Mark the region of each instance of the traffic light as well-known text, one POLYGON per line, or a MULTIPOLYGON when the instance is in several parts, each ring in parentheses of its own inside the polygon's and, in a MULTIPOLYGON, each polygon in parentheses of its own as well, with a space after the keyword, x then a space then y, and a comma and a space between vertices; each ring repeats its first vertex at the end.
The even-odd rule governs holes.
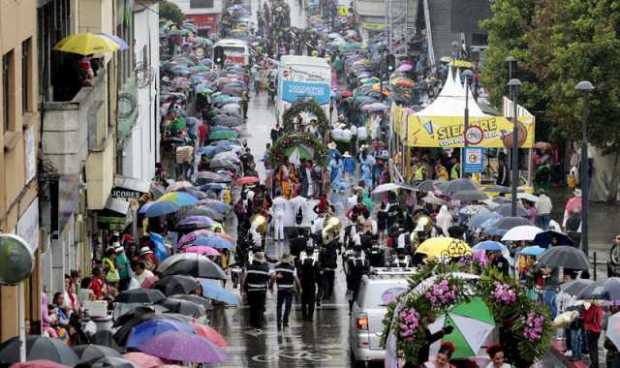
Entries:
POLYGON ((213 62, 223 68, 225 59, 224 50, 222 46, 216 46, 213 51, 214 57, 214 58, 213 62))
POLYGON ((388 73, 392 73, 395 69, 396 65, 396 57, 392 54, 388 54, 386 57, 386 61, 387 69, 388 73))

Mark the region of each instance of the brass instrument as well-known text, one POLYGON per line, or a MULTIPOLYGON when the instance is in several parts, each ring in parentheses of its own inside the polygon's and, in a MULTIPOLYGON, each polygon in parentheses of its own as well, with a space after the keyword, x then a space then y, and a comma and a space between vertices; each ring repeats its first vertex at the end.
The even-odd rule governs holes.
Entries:
POLYGON ((332 215, 328 215, 324 222, 324 224, 321 235, 322 235, 323 244, 328 244, 334 240, 339 238, 342 227, 342 223, 338 217, 332 215))
POLYGON ((429 216, 425 215, 418 215, 415 220, 415 226, 414 230, 410 234, 410 244, 413 246, 418 244, 420 238, 419 234, 422 233, 426 234, 426 237, 431 236, 433 229, 433 224, 432 220, 429 216))
POLYGON ((258 233, 263 236, 267 233, 268 227, 268 223, 267 219, 264 215, 260 214, 256 214, 251 217, 250 221, 251 225, 251 229, 255 230, 258 233))

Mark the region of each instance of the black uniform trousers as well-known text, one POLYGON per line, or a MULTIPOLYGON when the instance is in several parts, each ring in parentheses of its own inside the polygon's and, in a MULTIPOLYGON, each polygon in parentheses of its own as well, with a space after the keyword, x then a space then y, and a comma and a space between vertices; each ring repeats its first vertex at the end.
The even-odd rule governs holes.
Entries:
POLYGON ((247 298, 248 304, 250 308, 250 325, 255 328, 262 328, 263 321, 265 309, 266 297, 266 290, 251 290, 247 292, 247 298))
POLYGON ((316 297, 316 288, 314 284, 310 287, 303 287, 302 290, 301 300, 302 304, 301 306, 302 312, 302 316, 305 321, 310 321, 313 319, 313 315, 315 307, 316 297))
POLYGON ((293 293, 292 289, 288 288, 289 289, 279 289, 277 293, 277 301, 276 310, 277 316, 276 318, 278 326, 282 322, 284 325, 288 325, 289 317, 292 305, 293 293))

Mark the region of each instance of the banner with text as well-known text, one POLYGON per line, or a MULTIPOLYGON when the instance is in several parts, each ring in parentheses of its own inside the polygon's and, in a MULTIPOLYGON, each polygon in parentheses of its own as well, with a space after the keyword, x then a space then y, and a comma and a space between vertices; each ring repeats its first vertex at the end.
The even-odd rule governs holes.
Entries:
POLYGON ((329 104, 331 95, 331 89, 329 84, 323 83, 319 83, 283 80, 282 84, 282 100, 287 102, 292 103, 301 98, 311 97, 320 105, 324 105, 329 104))

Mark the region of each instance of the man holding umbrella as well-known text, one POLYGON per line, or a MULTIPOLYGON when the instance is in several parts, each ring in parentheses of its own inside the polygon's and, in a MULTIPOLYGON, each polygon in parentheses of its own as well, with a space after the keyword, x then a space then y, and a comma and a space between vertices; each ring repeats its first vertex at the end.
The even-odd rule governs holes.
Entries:
POLYGON ((262 326, 265 307, 267 286, 270 279, 269 267, 267 263, 263 252, 255 252, 252 263, 248 265, 245 274, 243 282, 242 280, 243 289, 246 295, 248 304, 250 308, 250 325, 259 330, 262 326))

